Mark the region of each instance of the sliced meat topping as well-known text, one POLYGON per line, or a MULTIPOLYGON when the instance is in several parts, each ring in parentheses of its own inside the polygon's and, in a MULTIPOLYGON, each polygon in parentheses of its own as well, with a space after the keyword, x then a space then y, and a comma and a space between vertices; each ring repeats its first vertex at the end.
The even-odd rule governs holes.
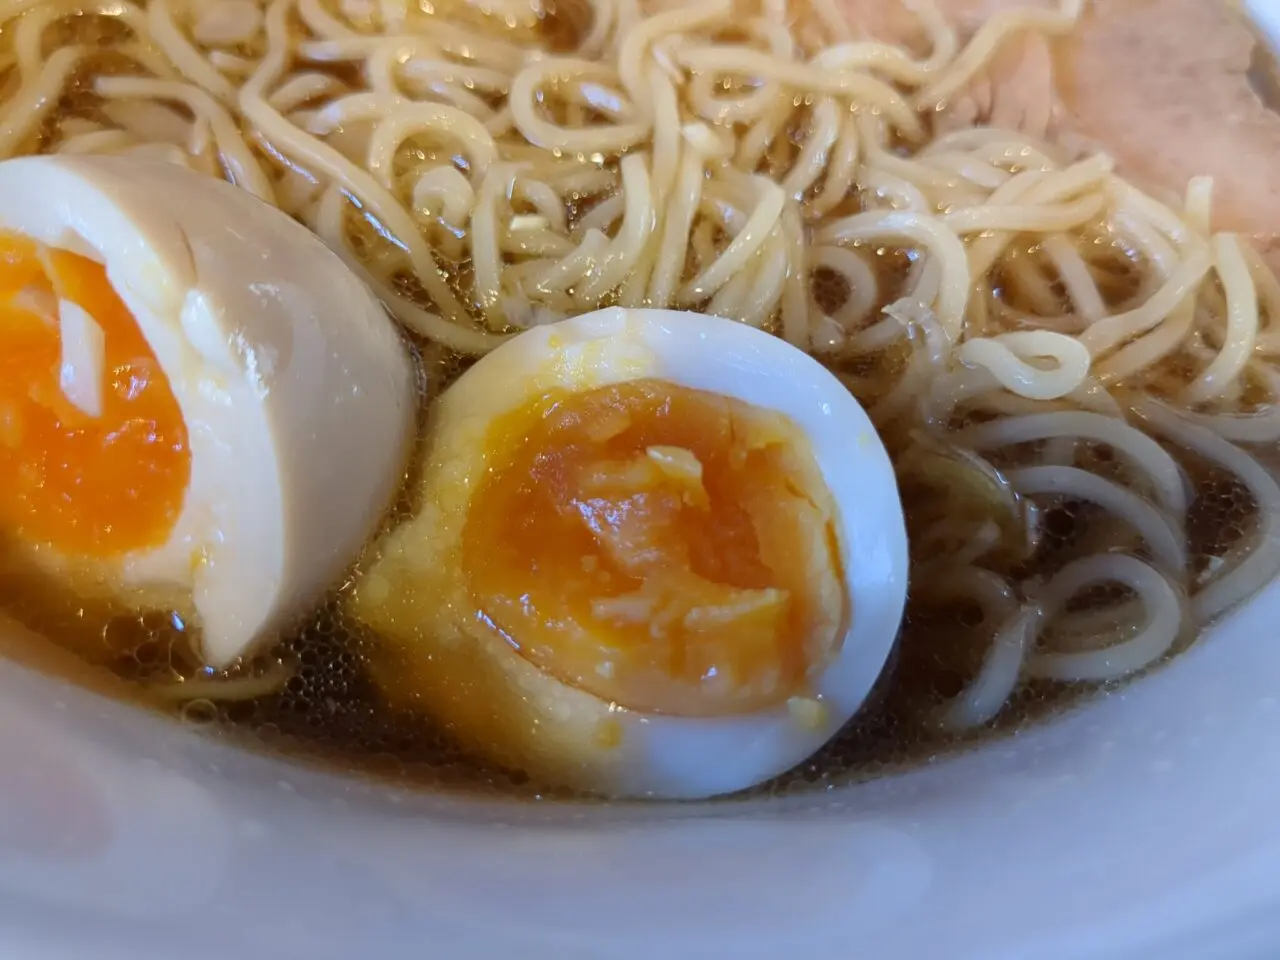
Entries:
POLYGON ((1213 0, 1110 0, 1090 5, 1077 31, 1057 50, 1057 89, 1062 105, 1061 136, 1075 134, 1101 146, 1116 159, 1121 173, 1165 200, 1182 195, 1191 176, 1213 176, 1215 227, 1253 236, 1274 254, 1280 232, 1280 177, 1274 173, 1280 153, 1280 116, 1261 101, 1249 74, 1260 42, 1241 13, 1213 0))
MULTIPOLYGON (((1030 31, 1011 34, 988 66, 950 101, 938 124, 944 130, 980 124, 1013 129, 1060 144, 1073 154, 1102 150, 1115 158, 1119 173, 1166 202, 1178 203, 1191 177, 1206 175, 1214 178, 1214 227, 1252 236, 1276 269, 1280 270, 1280 176, 1273 173, 1280 158, 1280 87, 1273 58, 1236 5, 1225 0, 1090 0, 1075 31, 1056 42, 1030 31)), ((918 48, 924 42, 924 28, 909 0, 842 0, 857 33, 918 48)), ((936 0, 937 5, 964 40, 992 15, 1015 8, 1055 8, 1056 0, 936 0)))

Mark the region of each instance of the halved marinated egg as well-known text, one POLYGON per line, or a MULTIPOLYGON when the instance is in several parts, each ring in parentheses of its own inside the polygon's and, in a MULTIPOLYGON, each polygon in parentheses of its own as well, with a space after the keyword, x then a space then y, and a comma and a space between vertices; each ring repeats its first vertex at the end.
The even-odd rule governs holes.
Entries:
POLYGON ((778 338, 733 321, 672 311, 611 309, 527 331, 479 361, 439 398, 429 425, 416 514, 373 546, 351 600, 352 612, 382 638, 368 661, 374 678, 391 702, 430 714, 471 750, 542 781, 615 796, 702 797, 743 789, 782 772, 814 752, 854 714, 876 679, 894 642, 905 599, 907 556, 902 512, 889 459, 868 419, 848 391, 818 363, 778 338))
POLYGON ((328 587, 372 534, 402 478, 412 432, 415 389, 412 366, 402 341, 375 299, 333 253, 301 226, 238 189, 171 164, 108 157, 38 157, 0 163, 0 529, 7 566, 30 564, 77 594, 106 595, 128 607, 190 610, 207 663, 226 665, 328 587))

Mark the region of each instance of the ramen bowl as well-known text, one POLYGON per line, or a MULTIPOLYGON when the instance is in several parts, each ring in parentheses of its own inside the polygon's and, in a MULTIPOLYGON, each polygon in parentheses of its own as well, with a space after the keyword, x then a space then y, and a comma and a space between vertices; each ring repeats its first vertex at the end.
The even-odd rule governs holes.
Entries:
MULTIPOLYGON (((991 738, 964 752, 917 757, 902 770, 865 782, 711 802, 605 803, 544 797, 463 796, 330 772, 211 738, 99 693, 92 676, 73 686, 64 663, 45 671, 0 660, 0 954, 36 958, 308 958, 517 955, 535 960, 635 960, 664 954, 679 958, 908 957, 1009 960, 1254 958, 1272 955, 1280 942, 1280 827, 1273 812, 1280 787, 1280 704, 1279 583, 1271 585, 1176 658, 1129 685, 1092 696, 1022 732, 991 738)), ((1280 10, 1267 0, 1253 0, 1260 29, 1280 40, 1280 10)))
POLYGON ((413 956, 427 944, 447 956, 492 956, 509 950, 533 958, 640 958, 662 950, 681 957, 845 956, 850 943, 880 956, 928 956, 945 945, 949 956, 983 958, 1262 957, 1277 941, 1280 841, 1271 813, 1280 767, 1272 742, 1279 705, 1272 682, 1280 655, 1267 639, 1280 605, 1274 588, 1227 622, 1205 643, 1155 675, 1027 734, 906 774, 819 795, 704 805, 644 807, 454 801, 331 777, 194 738, 171 724, 14 668, 3 673, 4 843, 1 941, 17 957, 166 958, 176 947, 201 960, 233 954, 280 957, 413 956))

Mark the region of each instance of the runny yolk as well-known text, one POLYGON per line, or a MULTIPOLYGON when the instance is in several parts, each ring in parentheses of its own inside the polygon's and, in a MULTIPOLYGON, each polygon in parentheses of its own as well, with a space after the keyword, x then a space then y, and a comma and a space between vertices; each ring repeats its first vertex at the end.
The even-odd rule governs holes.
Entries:
POLYGON ((191 470, 186 425, 167 379, 135 320, 111 286, 103 266, 71 252, 38 247, 24 237, 0 234, 0 465, 0 532, 33 544, 47 544, 70 556, 105 558, 164 543, 182 508, 191 470), (69 300, 84 310, 102 331, 104 373, 100 415, 91 416, 65 396, 60 378, 63 354, 57 303, 69 300))
POLYGON ((742 713, 806 692, 808 679, 830 659, 842 640, 848 606, 837 539, 835 506, 803 433, 788 417, 729 398, 650 378, 576 393, 553 392, 498 420, 484 438, 492 465, 472 496, 462 540, 462 562, 477 622, 517 648, 521 655, 566 683, 631 709, 690 716, 742 713))

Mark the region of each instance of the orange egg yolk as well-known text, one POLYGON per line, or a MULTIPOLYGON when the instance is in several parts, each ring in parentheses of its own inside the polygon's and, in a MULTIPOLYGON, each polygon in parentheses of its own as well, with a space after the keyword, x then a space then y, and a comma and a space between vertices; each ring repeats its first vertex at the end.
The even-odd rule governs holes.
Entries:
POLYGON ((581 392, 553 392, 499 419, 484 438, 491 466, 472 496, 463 536, 463 566, 476 618, 536 665, 566 683, 631 709, 688 716, 745 713, 808 691, 808 682, 839 648, 848 614, 834 503, 803 433, 788 417, 726 397, 650 378, 581 392))
POLYGON ((43 248, 20 236, 0 235, 0 324, 4 329, 0 352, 0 530, 27 543, 49 545, 68 555, 104 559, 164 543, 181 511, 191 471, 186 423, 165 375, 131 313, 117 295, 100 264, 70 252, 43 248), (57 305, 67 300, 79 306, 102 330, 102 402, 92 416, 67 398, 60 380, 64 354, 57 305))

